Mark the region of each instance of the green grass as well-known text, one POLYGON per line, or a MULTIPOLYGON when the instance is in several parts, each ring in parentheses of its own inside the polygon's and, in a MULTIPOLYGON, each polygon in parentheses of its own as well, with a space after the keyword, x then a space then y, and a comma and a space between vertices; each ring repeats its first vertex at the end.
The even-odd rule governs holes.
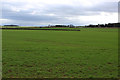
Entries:
POLYGON ((4 30, 2 31, 3 35, 2 40, 3 40, 2 44, 3 48, 2 47, 3 53, 3 78, 109 78, 114 77, 115 79, 118 75, 118 29, 112 29, 106 28, 108 29, 100 28, 81 28, 81 31, 53 31, 25 30, 4 30))

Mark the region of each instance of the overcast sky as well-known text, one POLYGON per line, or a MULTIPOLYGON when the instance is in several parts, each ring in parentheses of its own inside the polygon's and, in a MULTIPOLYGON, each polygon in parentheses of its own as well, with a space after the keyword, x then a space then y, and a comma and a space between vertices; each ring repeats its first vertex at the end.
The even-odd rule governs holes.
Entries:
POLYGON ((22 26, 33 25, 40 25, 57 24, 67 24, 80 25, 95 24, 99 24, 103 23, 103 24, 107 23, 111 23, 118 22, 118 1, 120 0, 2 0, 2 19, 0 19, 0 22, 1 20, 3 24, 18 24, 22 26))

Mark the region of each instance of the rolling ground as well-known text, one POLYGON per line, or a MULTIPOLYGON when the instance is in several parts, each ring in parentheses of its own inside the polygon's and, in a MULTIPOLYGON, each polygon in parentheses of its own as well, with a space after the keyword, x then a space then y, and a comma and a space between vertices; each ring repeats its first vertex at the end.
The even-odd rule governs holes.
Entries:
POLYGON ((118 29, 116 28, 80 28, 81 31, 48 31, 42 30, 44 31, 38 30, 3 30, 2 33, 2 43, 3 69, 3 78, 109 78, 114 77, 115 79, 118 75, 118 29))

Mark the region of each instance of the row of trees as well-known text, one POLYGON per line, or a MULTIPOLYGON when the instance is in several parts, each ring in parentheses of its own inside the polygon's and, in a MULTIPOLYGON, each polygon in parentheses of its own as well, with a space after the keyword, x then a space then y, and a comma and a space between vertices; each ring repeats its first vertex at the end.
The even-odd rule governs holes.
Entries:
MULTIPOLYGON (((101 28, 108 27, 120 27, 120 23, 110 23, 106 24, 102 24, 94 25, 90 24, 90 25, 84 27, 94 28, 96 28, 99 27, 97 28, 103 27, 101 28)), ((46 27, 65 27, 68 28, 66 27, 71 28, 75 28, 78 27, 71 24, 69 25, 49 25, 46 27)), ((9 26, 10 27, 19 27, 19 25, 4 25, 5 27, 9 26)))
POLYGON ((85 26, 85 27, 89 27, 93 28, 98 27, 120 27, 120 23, 107 23, 109 24, 104 24, 92 25, 85 26))
POLYGON ((74 28, 75 26, 71 24, 69 25, 48 25, 48 27, 65 27, 74 28))
POLYGON ((18 27, 20 25, 3 25, 6 26, 14 26, 18 27))

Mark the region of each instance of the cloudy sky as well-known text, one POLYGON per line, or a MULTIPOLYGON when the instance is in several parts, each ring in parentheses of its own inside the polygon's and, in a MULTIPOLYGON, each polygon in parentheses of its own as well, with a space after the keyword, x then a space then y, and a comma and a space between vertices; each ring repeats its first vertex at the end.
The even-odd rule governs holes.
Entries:
POLYGON ((107 23, 111 23, 118 22, 118 1, 120 0, 2 0, 2 17, 0 20, 1 22, 2 20, 2 24, 18 24, 22 26, 42 25, 55 24, 68 24, 79 25, 96 24, 107 23))

